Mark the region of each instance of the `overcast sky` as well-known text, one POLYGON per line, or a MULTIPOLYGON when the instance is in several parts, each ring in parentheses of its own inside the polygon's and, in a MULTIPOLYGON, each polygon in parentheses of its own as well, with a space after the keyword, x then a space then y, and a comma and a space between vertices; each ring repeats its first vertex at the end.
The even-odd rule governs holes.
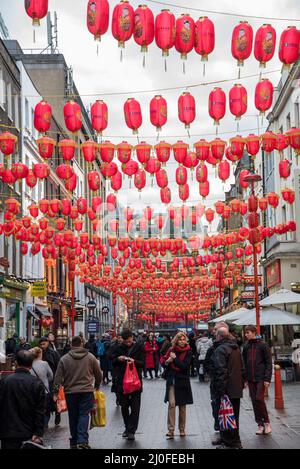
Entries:
MULTIPOLYGON (((49 0, 50 12, 58 11, 59 51, 64 54, 67 62, 74 70, 74 79, 86 105, 102 97, 101 93, 110 93, 122 91, 130 93, 118 97, 110 96, 103 97, 109 108, 109 126, 104 136, 118 144, 123 138, 135 144, 130 130, 126 127, 123 114, 123 104, 127 97, 135 96, 141 103, 144 123, 140 131, 140 140, 147 136, 147 141, 152 144, 156 144, 156 129, 150 124, 149 113, 149 102, 156 93, 133 94, 133 91, 178 86, 182 86, 182 92, 187 85, 225 79, 235 79, 231 82, 221 85, 226 93, 237 82, 238 70, 236 63, 231 54, 231 34, 234 27, 242 18, 213 14, 207 14, 215 22, 216 34, 216 47, 209 59, 204 78, 202 74, 201 58, 194 52, 190 53, 186 66, 186 75, 182 71, 182 63, 179 54, 173 49, 168 60, 168 72, 165 73, 161 52, 154 43, 150 46, 146 61, 146 68, 142 68, 142 57, 139 46, 132 39, 126 45, 124 60, 120 63, 120 52, 116 41, 111 34, 111 24, 99 47, 99 57, 96 53, 96 44, 86 25, 86 14, 87 0, 49 0)), ((169 119, 160 137, 172 143, 180 136, 192 144, 201 137, 212 139, 216 128, 208 114, 208 95, 215 85, 209 85, 191 89, 197 103, 197 117, 191 129, 192 136, 190 140, 177 116, 177 101, 181 91, 161 92, 168 102, 169 119)), ((170 3, 185 5, 191 7, 259 16, 299 18, 299 0, 252 0, 251 2, 216 0, 212 2, 208 0, 170 0, 170 3)), ((12 39, 17 39, 23 48, 43 48, 47 45, 46 20, 37 31, 35 45, 33 39, 31 20, 26 14, 23 0, 0 0, 0 9, 12 39)), ((254 106, 254 90, 259 77, 243 80, 243 76, 260 72, 258 63, 253 55, 245 64, 242 74, 241 82, 247 88, 249 100, 248 115, 241 120, 240 131, 246 137, 250 131, 257 132, 257 119, 249 116, 257 113, 254 106)), ((226 139, 236 134, 236 123, 228 108, 227 115, 220 127, 220 136, 226 139), (233 133, 221 135, 224 131, 233 133)), ((278 41, 282 30, 292 23, 288 21, 268 21, 261 19, 248 19, 255 31, 264 23, 269 22, 277 29, 278 41)), ((143 202, 147 203, 159 201, 157 188, 149 187, 143 194, 143 202)), ((203 14, 192 10, 169 7, 176 16, 188 11, 195 20, 203 14)), ((222 186, 219 180, 215 181, 213 171, 211 175, 212 192, 221 196, 222 186)), ((267 66, 266 72, 281 69, 277 51, 275 57, 267 66)), ((197 185, 191 183, 191 204, 199 200, 197 185)), ((177 185, 170 184, 174 194, 172 203, 179 203, 177 185)), ((131 203, 136 202, 138 192, 133 189, 127 194, 131 203)), ((165 6, 149 3, 148 5, 156 15, 165 6)), ((276 85, 280 77, 280 72, 266 75, 276 85)), ((174 181, 173 169, 177 166, 170 164, 169 180, 174 181)), ((141 2, 137 0, 131 0, 131 4, 135 9, 141 2)), ((111 6, 110 17, 117 0, 109 1, 111 6)))

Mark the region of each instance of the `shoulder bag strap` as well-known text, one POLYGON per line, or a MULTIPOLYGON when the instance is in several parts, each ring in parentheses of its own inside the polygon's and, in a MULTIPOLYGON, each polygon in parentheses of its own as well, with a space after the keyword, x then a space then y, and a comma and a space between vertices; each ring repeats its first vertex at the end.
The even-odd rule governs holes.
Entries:
POLYGON ((41 382, 44 388, 49 395, 50 393, 49 388, 48 390, 44 383, 36 372, 32 366, 32 370, 36 376, 41 382))

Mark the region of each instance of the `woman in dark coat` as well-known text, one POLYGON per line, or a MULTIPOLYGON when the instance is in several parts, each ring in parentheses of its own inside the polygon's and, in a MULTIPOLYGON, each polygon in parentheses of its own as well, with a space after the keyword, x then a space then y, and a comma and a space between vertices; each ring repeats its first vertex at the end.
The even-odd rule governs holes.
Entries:
POLYGON ((174 435, 176 419, 176 406, 179 406, 179 429, 181 438, 186 436, 185 428, 186 426, 186 405, 190 405, 193 404, 193 399, 189 373, 192 358, 192 354, 189 344, 188 346, 187 336, 183 333, 178 333, 173 340, 172 345, 165 356, 165 360, 164 362, 166 369, 165 373, 166 377, 166 391, 165 402, 169 402, 168 415, 168 432, 166 435, 168 439, 173 439, 174 435))

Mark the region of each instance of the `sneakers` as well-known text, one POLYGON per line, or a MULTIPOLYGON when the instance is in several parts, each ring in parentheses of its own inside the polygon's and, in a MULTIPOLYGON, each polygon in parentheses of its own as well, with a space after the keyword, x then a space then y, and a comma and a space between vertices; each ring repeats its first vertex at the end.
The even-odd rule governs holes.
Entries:
POLYGON ((272 433, 272 429, 270 423, 266 423, 265 425, 264 432, 265 435, 270 435, 272 433))
POLYGON ((258 432, 257 430, 256 435, 264 435, 265 431, 265 430, 264 426, 259 426, 258 428, 258 432))
POLYGON ((180 437, 186 437, 186 432, 183 430, 184 431, 180 431, 180 437))
POLYGON ((135 439, 135 435, 132 433, 128 433, 127 436, 127 440, 130 441, 134 441, 135 439))
POLYGON ((127 438, 128 436, 128 434, 126 430, 125 430, 122 435, 123 438, 127 438))
POLYGON ((168 431, 167 435, 166 433, 166 438, 169 439, 174 439, 174 432, 168 431))
POLYGON ((88 443, 82 443, 84 444, 79 444, 77 445, 77 449, 92 449, 89 445, 88 443))
POLYGON ((222 440, 221 438, 217 438, 213 440, 212 439, 211 444, 214 446, 218 446, 222 445, 222 440))

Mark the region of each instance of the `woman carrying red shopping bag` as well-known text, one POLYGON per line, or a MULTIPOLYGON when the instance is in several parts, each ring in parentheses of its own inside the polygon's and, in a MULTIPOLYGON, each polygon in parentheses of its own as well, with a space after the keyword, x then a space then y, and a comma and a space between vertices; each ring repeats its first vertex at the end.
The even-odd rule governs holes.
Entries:
POLYGON ((144 357, 143 344, 135 342, 132 331, 123 331, 122 336, 123 342, 113 351, 112 360, 116 385, 116 390, 119 396, 119 404, 120 402, 125 428, 123 437, 131 441, 135 439, 135 434, 138 428, 142 388, 142 373, 144 366, 144 357))

